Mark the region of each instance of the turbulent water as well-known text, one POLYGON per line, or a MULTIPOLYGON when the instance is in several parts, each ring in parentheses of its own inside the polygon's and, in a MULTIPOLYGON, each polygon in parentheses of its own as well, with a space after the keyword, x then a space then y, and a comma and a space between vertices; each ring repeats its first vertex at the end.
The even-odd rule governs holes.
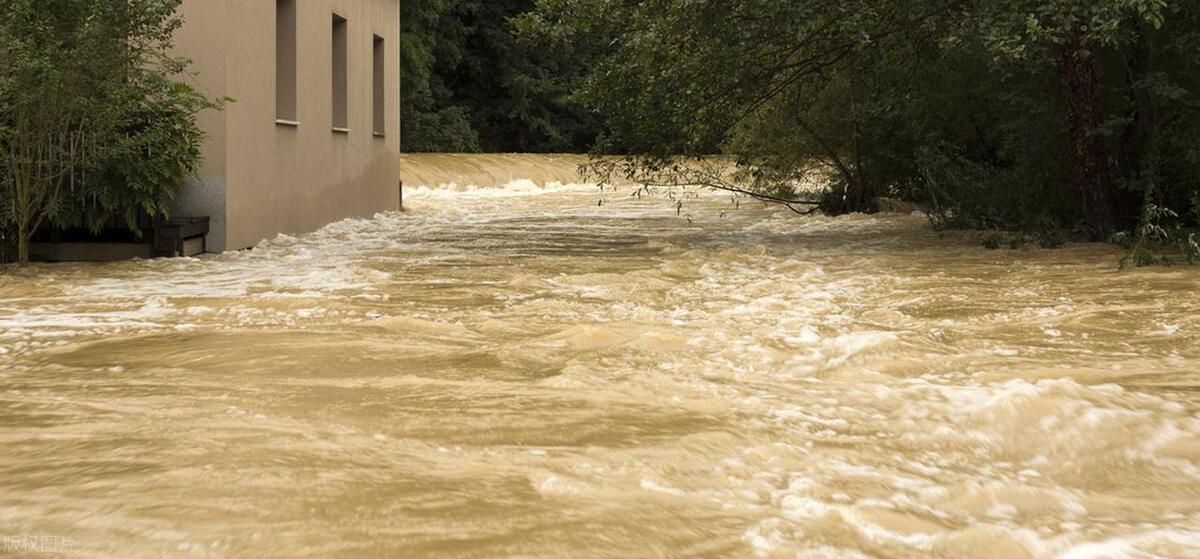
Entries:
MULTIPOLYGON (((521 181, 475 188, 441 185, 436 175, 468 160, 408 160, 406 211, 334 224, 312 235, 276 237, 251 251, 192 259, 39 267, 0 278, 0 553, 29 553, 29 537, 69 556, 388 556, 1197 557, 1200 544, 1200 271, 1164 268, 1118 274, 1111 247, 1073 244, 1059 250, 987 251, 970 235, 939 235, 919 216, 808 217, 714 194, 676 203, 578 185, 521 181)), ((490 174, 519 177, 526 162, 490 174)))

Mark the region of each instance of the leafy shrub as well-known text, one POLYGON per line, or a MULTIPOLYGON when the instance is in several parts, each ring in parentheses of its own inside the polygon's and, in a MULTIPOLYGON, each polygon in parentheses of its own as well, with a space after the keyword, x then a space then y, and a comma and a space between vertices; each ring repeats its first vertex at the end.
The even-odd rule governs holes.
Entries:
POLYGON ((198 167, 202 134, 192 119, 198 111, 218 105, 176 79, 188 69, 190 61, 172 56, 171 36, 182 23, 177 12, 181 0, 16 0, 0 2, 0 172, 4 177, 0 224, 16 227, 19 261, 28 262, 31 237, 44 225, 67 227, 84 225, 96 230, 116 216, 136 231, 139 214, 161 215, 185 176, 198 167))
POLYGON ((201 162, 201 150, 204 134, 195 121, 195 112, 216 106, 186 83, 166 82, 158 85, 156 91, 134 92, 137 96, 128 101, 128 110, 121 126, 122 130, 99 164, 99 171, 83 181, 71 208, 54 216, 53 224, 62 227, 85 227, 97 233, 114 218, 140 236, 139 215, 167 216, 168 206, 188 176, 197 171, 201 162))
POLYGON ((1147 201, 1143 207, 1143 214, 1137 229, 1131 232, 1121 232, 1114 235, 1110 241, 1126 249, 1127 253, 1120 263, 1120 269, 1150 266, 1158 264, 1170 265, 1174 262, 1169 255, 1159 256, 1155 254, 1154 248, 1162 250, 1172 248, 1176 249, 1179 257, 1187 265, 1194 265, 1200 262, 1200 239, 1195 232, 1185 228, 1179 215, 1171 209, 1147 201))
POLYGON ((1014 166, 1002 166, 991 163, 975 161, 944 147, 920 149, 917 154, 917 162, 924 177, 919 194, 928 207, 928 215, 936 229, 969 229, 1029 232, 1045 237, 1058 236, 1057 232, 1072 213, 1065 197, 1047 186, 1055 179, 1038 172, 1014 166))

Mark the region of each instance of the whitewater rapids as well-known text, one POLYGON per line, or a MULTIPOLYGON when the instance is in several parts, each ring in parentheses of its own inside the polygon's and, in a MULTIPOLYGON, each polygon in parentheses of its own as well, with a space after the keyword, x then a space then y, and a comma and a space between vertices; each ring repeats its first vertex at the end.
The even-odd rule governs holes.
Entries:
POLYGON ((46 266, 0 277, 0 546, 49 535, 67 556, 527 556, 998 557, 1197 557, 1200 546, 1200 271, 1176 267, 1117 273, 1117 251, 1103 245, 1071 244, 1060 250, 988 251, 970 234, 939 234, 919 215, 808 217, 715 193, 671 201, 573 182, 574 158, 407 158, 406 211, 337 223, 309 235, 279 236, 249 251, 190 259, 46 266))

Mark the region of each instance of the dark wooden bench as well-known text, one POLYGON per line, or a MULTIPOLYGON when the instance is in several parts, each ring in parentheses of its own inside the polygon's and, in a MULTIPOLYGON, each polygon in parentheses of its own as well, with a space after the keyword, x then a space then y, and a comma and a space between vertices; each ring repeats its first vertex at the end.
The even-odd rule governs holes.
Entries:
POLYGON ((206 237, 210 229, 210 217, 182 217, 176 218, 155 220, 153 227, 153 243, 155 256, 162 257, 188 257, 207 252, 206 237))

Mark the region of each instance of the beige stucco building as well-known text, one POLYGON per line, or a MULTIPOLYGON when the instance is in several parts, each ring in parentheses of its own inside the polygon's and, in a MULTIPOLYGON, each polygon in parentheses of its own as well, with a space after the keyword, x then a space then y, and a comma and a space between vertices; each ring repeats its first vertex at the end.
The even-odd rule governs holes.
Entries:
POLYGON ((212 217, 207 246, 210 252, 246 248, 277 234, 309 232, 333 221, 399 208, 399 175, 400 0, 184 0, 181 9, 185 23, 176 36, 177 53, 193 59, 196 75, 185 78, 210 95, 231 98, 222 111, 208 111, 199 118, 207 135, 204 166, 177 199, 175 215, 212 217))

